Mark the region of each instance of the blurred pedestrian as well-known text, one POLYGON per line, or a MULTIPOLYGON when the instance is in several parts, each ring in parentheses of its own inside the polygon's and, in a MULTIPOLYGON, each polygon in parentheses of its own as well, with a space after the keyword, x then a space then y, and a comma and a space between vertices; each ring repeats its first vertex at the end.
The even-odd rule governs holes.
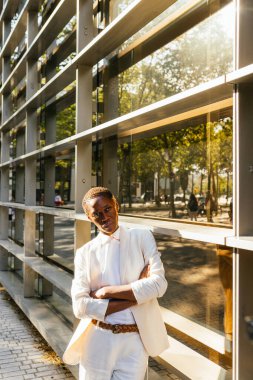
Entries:
POLYGON ((195 221, 197 221, 198 209, 198 202, 194 194, 192 193, 191 193, 188 204, 188 212, 191 220, 192 222, 194 218, 195 221))

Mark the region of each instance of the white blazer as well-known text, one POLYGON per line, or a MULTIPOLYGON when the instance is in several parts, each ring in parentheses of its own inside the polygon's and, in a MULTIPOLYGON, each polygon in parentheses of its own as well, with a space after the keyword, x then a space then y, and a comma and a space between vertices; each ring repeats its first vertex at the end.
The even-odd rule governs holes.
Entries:
MULTIPOLYGON (((169 346, 167 334, 156 297, 160 297, 165 293, 167 286, 167 282, 165 278, 163 265, 160 258, 153 235, 149 230, 137 228, 129 229, 120 226, 120 270, 121 284, 131 284, 137 302, 136 306, 131 307, 131 311, 138 326, 141 339, 149 355, 153 356, 157 356, 169 346), (139 280, 139 276, 144 266, 150 263, 150 277, 139 280)), ((72 294, 73 308, 75 316, 81 320, 69 343, 62 359, 68 364, 74 365, 79 363, 87 330, 90 326, 90 322, 92 318, 103 321, 109 300, 98 300, 92 299, 89 295, 91 290, 100 289, 101 270, 100 263, 96 254, 101 246, 101 240, 99 236, 77 250, 75 258, 75 274, 71 290, 72 294)))

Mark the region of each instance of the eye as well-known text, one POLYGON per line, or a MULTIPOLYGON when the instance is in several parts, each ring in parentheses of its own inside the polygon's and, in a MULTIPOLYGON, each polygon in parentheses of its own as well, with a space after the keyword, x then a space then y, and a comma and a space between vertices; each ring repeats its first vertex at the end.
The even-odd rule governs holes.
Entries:
POLYGON ((105 208, 104 211, 105 213, 106 211, 106 213, 110 211, 112 207, 110 206, 109 206, 105 208))
POLYGON ((99 216, 99 212, 94 212, 92 215, 93 218, 98 219, 100 215, 99 216))

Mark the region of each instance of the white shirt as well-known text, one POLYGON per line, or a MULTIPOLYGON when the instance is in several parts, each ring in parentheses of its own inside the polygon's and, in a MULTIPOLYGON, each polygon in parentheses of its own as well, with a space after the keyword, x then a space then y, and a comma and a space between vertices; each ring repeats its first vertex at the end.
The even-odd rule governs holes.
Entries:
MULTIPOLYGON (((164 269, 156 245, 155 240, 151 232, 145 229, 126 229, 120 225, 120 246, 122 250, 120 253, 120 268, 124 270, 121 274, 121 279, 123 284, 131 284, 138 306, 163 295, 167 287, 167 283, 164 274, 164 269), (151 275, 147 278, 139 280, 139 276, 144 266, 150 263, 150 271, 151 275)), ((100 258, 103 252, 100 233, 96 238, 87 243, 77 250, 75 257, 75 273, 71 289, 71 293, 74 313, 77 318, 82 319, 87 317, 103 321, 106 319, 105 313, 108 307, 109 299, 94 299, 90 297, 90 292, 97 289, 101 288, 102 271, 100 258)), ((136 306, 131 309, 134 315, 136 306)), ((104 240, 109 238, 102 234, 104 240)))
MULTIPOLYGON (((115 285, 121 285, 120 274, 120 230, 119 228, 110 236, 100 233, 98 237, 101 242, 101 249, 99 253, 99 260, 101 264, 101 282, 102 286, 115 285)), ((116 324, 131 324, 135 323, 133 315, 129 308, 125 310, 108 315, 105 319, 105 323, 116 324)))

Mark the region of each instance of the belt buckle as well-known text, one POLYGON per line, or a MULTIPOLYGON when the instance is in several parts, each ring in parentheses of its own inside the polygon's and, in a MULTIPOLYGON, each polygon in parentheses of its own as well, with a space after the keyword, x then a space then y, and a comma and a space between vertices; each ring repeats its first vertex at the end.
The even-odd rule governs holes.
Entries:
POLYGON ((112 329, 113 334, 117 334, 120 333, 120 329, 121 329, 119 324, 117 324, 113 326, 113 331, 112 329))

